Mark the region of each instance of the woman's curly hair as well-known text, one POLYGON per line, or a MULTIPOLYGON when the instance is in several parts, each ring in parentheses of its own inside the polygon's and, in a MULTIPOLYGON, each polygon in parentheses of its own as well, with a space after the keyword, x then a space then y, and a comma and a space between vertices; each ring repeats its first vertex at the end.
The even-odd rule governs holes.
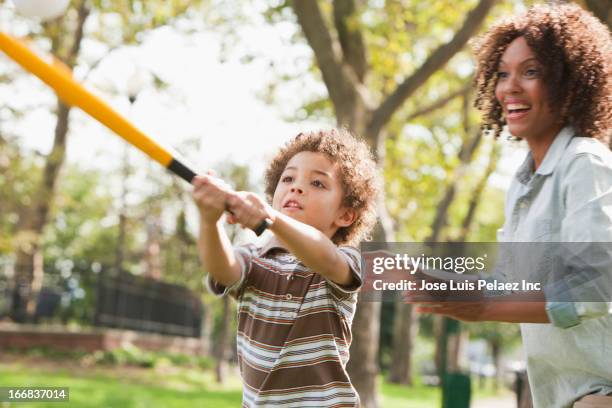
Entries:
POLYGON ((523 36, 544 69, 544 79, 551 107, 558 114, 563 125, 571 125, 583 136, 594 137, 611 147, 612 113, 612 38, 607 27, 591 14, 574 4, 535 5, 521 15, 504 20, 494 26, 474 42, 474 48, 477 58, 477 72, 475 80, 477 91, 475 106, 484 113, 483 128, 492 131, 497 138, 505 124, 501 106, 494 96, 500 59, 509 44, 518 37, 523 36))
POLYGON ((331 239, 337 245, 356 245, 368 236, 376 221, 376 207, 380 184, 376 169, 376 165, 371 152, 366 143, 358 139, 345 129, 332 129, 327 131, 319 131, 299 134, 287 143, 276 155, 272 160, 265 174, 265 191, 267 198, 271 202, 282 173, 292 157, 303 151, 323 153, 333 162, 337 164, 343 189, 343 205, 356 211, 356 220, 349 226, 339 228, 331 239))

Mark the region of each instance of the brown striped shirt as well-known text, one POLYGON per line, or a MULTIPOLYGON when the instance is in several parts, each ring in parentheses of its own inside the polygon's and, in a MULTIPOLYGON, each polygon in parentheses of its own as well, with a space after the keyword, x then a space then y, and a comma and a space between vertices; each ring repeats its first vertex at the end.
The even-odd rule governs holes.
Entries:
POLYGON ((243 380, 243 407, 267 406, 280 407, 358 407, 359 398, 346 372, 351 340, 351 323, 354 315, 358 291, 362 283, 360 272, 360 256, 357 249, 350 247, 339 247, 338 251, 346 259, 354 278, 352 287, 343 287, 308 269, 273 238, 261 248, 251 244, 235 247, 242 269, 241 279, 231 287, 226 288, 208 277, 209 290, 218 295, 231 294, 238 299, 238 326, 237 343, 239 363, 243 380))

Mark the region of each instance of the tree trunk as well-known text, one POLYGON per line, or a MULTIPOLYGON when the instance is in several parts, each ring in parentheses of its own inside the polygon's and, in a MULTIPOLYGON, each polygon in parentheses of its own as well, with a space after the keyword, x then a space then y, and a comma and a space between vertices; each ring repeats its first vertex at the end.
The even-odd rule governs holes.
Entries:
POLYGON ((127 183, 130 175, 129 158, 129 147, 126 143, 123 148, 122 165, 122 181, 120 199, 120 207, 118 221, 118 233, 115 251, 115 268, 117 274, 121 273, 124 269, 123 265, 126 252, 126 240, 127 218, 127 197, 128 193, 127 188, 127 183))
POLYGON ((202 321, 201 330, 201 345, 202 355, 207 356, 212 356, 212 342, 213 328, 212 330, 213 322, 213 312, 210 306, 205 303, 203 309, 202 321))
POLYGON ((218 344, 216 360, 216 379, 217 383, 223 383, 225 380, 229 364, 230 364, 232 353, 231 346, 232 332, 233 334, 232 319, 233 315, 232 300, 229 296, 223 296, 223 310, 222 319, 218 341, 218 344))
MULTIPOLYGON (((44 273, 41 237, 44 228, 48 220, 55 193, 56 184, 59 173, 65 159, 67 135, 69 128, 69 121, 70 107, 66 105, 57 98, 57 117, 53 147, 46 159, 41 182, 33 196, 32 205, 21 213, 18 222, 17 234, 25 238, 16 250, 16 266, 12 302, 10 315, 14 321, 23 322, 31 319, 36 307, 36 297, 42 285, 44 273)), ((78 8, 76 25, 71 46, 62 60, 69 68, 73 68, 79 52, 83 36, 83 28, 89 14, 89 10, 83 1, 78 8)), ((51 39, 52 45, 52 52, 57 53, 60 48, 60 39, 57 35, 51 39)))
POLYGON ((145 221, 147 237, 144 256, 145 260, 145 276, 155 279, 160 280, 162 277, 161 252, 160 242, 161 240, 161 230, 159 216, 158 214, 147 216, 145 221))
POLYGON ((378 366, 377 362, 379 341, 373 340, 379 337, 381 302, 359 302, 358 304, 352 327, 353 339, 350 349, 350 358, 347 368, 351 381, 358 392, 362 406, 375 408, 379 406, 376 378, 378 374, 378 366))
POLYGON ((433 315, 433 334, 435 341, 434 361, 435 365, 436 373, 441 382, 442 376, 442 337, 443 339, 442 333, 444 325, 444 317, 440 315, 433 315))
MULTIPOLYGON (((379 403, 377 387, 377 377, 379 373, 378 357, 381 311, 381 301, 364 301, 359 296, 356 313, 353 323, 353 340, 350 350, 351 358, 347 366, 347 370, 354 385, 359 395, 362 406, 370 408, 379 408, 379 403)), ((393 223, 385 207, 383 188, 377 204, 378 210, 378 221, 372 235, 372 241, 381 243, 394 241, 393 223)), ((384 134, 380 133, 374 136, 370 135, 367 140, 379 166, 385 161, 384 134)), ((365 116, 361 124, 352 122, 350 129, 364 128, 365 116)))
POLYGON ((408 385, 413 385, 412 372, 412 352, 414 345, 414 339, 416 336, 418 328, 418 322, 417 315, 414 311, 412 305, 406 304, 399 299, 395 305, 392 359, 389 381, 393 383, 408 385))
POLYGON ((501 364, 501 343, 500 339, 493 339, 491 342, 491 348, 492 358, 494 363, 495 369, 494 386, 494 390, 498 391, 501 377, 501 373, 502 369, 501 364))
POLYGON ((448 339, 448 352, 447 356, 448 372, 457 372, 461 370, 461 364, 465 361, 463 358, 465 354, 465 347, 469 340, 469 334, 465 331, 459 331, 458 333, 450 335, 448 339))
POLYGON ((528 375, 525 372, 524 380, 521 385, 520 396, 521 396, 518 404, 518 408, 533 408, 533 404, 531 392, 530 388, 528 375))
MULTIPOLYGON (((375 152, 380 164, 384 163, 384 129, 393 115, 414 92, 422 86, 436 71, 444 66, 456 53, 460 51, 477 29, 496 0, 481 0, 475 8, 469 12, 463 24, 449 42, 440 45, 414 73, 401 82, 391 94, 376 107, 373 103, 365 79, 368 73, 368 63, 362 34, 356 25, 351 23, 358 9, 354 0, 335 0, 334 5, 334 23, 339 41, 332 35, 317 0, 293 0, 292 6, 304 35, 313 52, 334 108, 337 123, 366 138, 375 152)), ((353 341, 351 347, 351 357, 347 369, 365 407, 374 408, 378 407, 376 384, 378 344, 381 306, 379 302, 365 302, 359 299, 353 325, 353 341)), ((390 241, 392 233, 391 222, 385 210, 384 202, 379 205, 379 224, 373 240, 380 242, 390 241)))
POLYGON ((44 273, 43 265, 41 239, 43 230, 47 222, 53 199, 58 175, 65 158, 66 144, 70 108, 58 100, 58 109, 54 143, 52 150, 47 157, 43 173, 42 181, 34 195, 31 207, 23 210, 19 217, 17 233, 26 239, 21 241, 16 253, 15 279, 11 309, 11 316, 14 321, 19 322, 29 321, 33 316, 36 305, 36 297, 41 288, 44 273))

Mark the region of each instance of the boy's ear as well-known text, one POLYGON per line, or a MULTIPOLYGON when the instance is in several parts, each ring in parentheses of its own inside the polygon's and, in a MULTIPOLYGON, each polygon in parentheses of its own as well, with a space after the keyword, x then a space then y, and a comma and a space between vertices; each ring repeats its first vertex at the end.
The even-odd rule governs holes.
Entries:
POLYGON ((342 211, 339 216, 336 220, 336 225, 339 227, 345 227, 349 226, 355 222, 357 214, 355 210, 356 209, 343 207, 341 210, 342 211))

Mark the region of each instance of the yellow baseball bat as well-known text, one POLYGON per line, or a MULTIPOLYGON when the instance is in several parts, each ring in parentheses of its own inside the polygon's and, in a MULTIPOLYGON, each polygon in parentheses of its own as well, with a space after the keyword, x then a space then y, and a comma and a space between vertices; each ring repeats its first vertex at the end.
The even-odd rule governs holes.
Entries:
MULTIPOLYGON (((10 58, 51 87, 66 104, 78 107, 114 132, 135 147, 160 164, 186 181, 190 183, 197 174, 166 149, 141 131, 108 104, 93 94, 73 78, 69 69, 56 60, 54 65, 48 63, 31 50, 22 42, 5 33, 0 31, 0 49, 10 58)), ((267 218, 254 230, 258 236, 269 226, 270 222, 267 218)))

